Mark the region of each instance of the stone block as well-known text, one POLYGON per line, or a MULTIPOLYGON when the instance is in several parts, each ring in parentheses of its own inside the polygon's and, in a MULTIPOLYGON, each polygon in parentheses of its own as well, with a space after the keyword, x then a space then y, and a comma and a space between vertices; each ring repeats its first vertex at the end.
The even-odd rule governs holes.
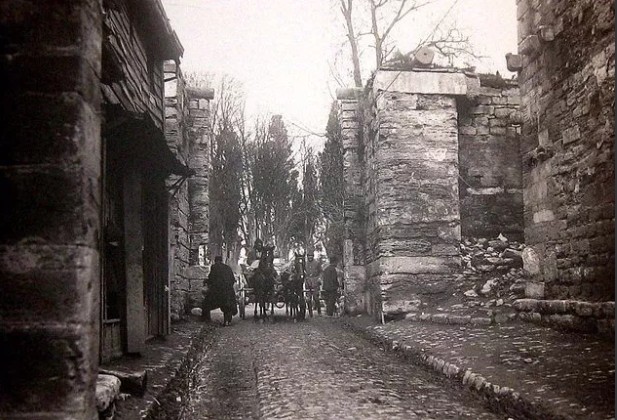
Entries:
POLYGON ((519 311, 529 312, 537 310, 538 304, 538 300, 536 299, 519 299, 514 301, 513 305, 516 310, 519 311))
POLYGON ((78 241, 82 243, 94 243, 98 240, 99 210, 97 202, 93 199, 99 192, 99 167, 67 169, 55 166, 47 167, 7 170, 0 174, 0 194, 5 197, 11 197, 11 206, 4 206, 0 220, 0 236, 8 243, 21 240, 26 237, 35 237, 50 243, 70 244, 78 241), (43 218, 40 209, 45 209, 43 218))
POLYGON ((525 38, 519 43, 519 52, 524 55, 531 56, 535 56, 539 51, 541 47, 540 38, 536 35, 530 35, 525 38))
POLYGON ((472 126, 463 126, 459 128, 459 133, 462 135, 467 135, 472 136, 477 134, 476 128, 472 126))
POLYGON ((468 90, 468 83, 473 83, 465 74, 460 73, 422 71, 412 71, 400 72, 379 70, 376 74, 373 84, 374 92, 382 91, 395 92, 427 94, 452 95, 466 95, 468 90))
POLYGON ((469 315, 466 316, 462 315, 451 315, 453 314, 449 315, 448 322, 451 324, 462 325, 467 324, 471 322, 471 316, 469 315))
POLYGON ((183 277, 193 280, 204 280, 208 278, 209 272, 209 267, 193 265, 186 268, 182 274, 183 277))
POLYGON ((444 313, 437 313, 439 314, 434 314, 432 317, 432 321, 436 323, 447 324, 448 322, 448 314, 444 313))
POLYGON ((370 273, 405 274, 447 274, 455 272, 460 269, 460 258, 456 257, 383 257, 367 266, 370 273))
POLYGON ((493 324, 491 318, 485 317, 472 317, 470 321, 471 325, 481 326, 485 326, 493 324))
POLYGON ((522 57, 519 55, 510 53, 506 53, 506 62, 508 71, 516 72, 521 70, 523 65, 522 61, 522 57))
POLYGON ((540 257, 533 247, 528 246, 522 251, 523 267, 528 274, 532 276, 536 276, 540 274, 540 257))
POLYGON ((97 409, 100 413, 104 411, 116 400, 120 393, 121 381, 115 376, 111 375, 99 374, 97 378, 95 394, 96 404, 97 409))
POLYGON ((563 314, 568 312, 569 308, 568 301, 564 300, 545 300, 547 301, 540 300, 539 303, 539 308, 538 308, 540 312, 544 313, 544 312, 552 314, 563 314))
POLYGON ((411 312, 416 312, 420 310, 421 306, 421 302, 419 299, 415 299, 407 300, 398 298, 394 299, 387 298, 383 301, 382 305, 384 313, 388 315, 405 314, 411 312))
POLYGON ((44 246, 17 246, 3 249, 0 253, 0 276, 4 279, 0 283, 0 294, 4 297, 0 301, 0 310, 4 322, 11 321, 18 323, 35 323, 42 319, 52 323, 78 323, 87 322, 94 326, 98 320, 96 308, 98 304, 98 287, 99 255, 97 251, 91 248, 74 246, 44 246))
POLYGON ((535 299, 543 299, 545 295, 545 283, 541 282, 536 282, 530 281, 525 284, 525 297, 535 299))
POLYGON ((578 125, 575 125, 567 129, 562 132, 562 141, 564 145, 575 141, 580 139, 581 135, 580 130, 578 125))
MULTIPOLYGON (((97 328, 65 325, 61 327, 39 327, 32 325, 23 330, 18 328, 0 333, 0 341, 3 345, 3 353, 0 359, 0 369, 2 373, 3 391, 0 395, 0 408, 19 407, 20 413, 36 413, 40 412, 57 413, 71 412, 80 414, 89 409, 90 401, 95 412, 93 393, 96 373, 95 368, 98 349, 97 328)), ((26 414, 21 418, 33 418, 26 414)), ((85 416, 81 418, 94 418, 85 416)))

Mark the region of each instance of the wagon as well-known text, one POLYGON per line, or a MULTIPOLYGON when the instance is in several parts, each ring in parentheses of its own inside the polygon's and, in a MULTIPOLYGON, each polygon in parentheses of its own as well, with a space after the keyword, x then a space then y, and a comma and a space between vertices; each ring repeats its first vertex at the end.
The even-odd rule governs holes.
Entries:
MULTIPOLYGON (((246 318, 246 306, 249 304, 256 304, 254 289, 249 286, 246 278, 251 276, 258 265, 258 261, 254 261, 251 265, 245 268, 240 276, 242 281, 240 281, 241 287, 236 291, 236 296, 239 310, 239 314, 242 320, 246 318)), ((275 282, 275 290, 273 302, 276 307, 280 309, 284 307, 285 303, 284 295, 282 289, 280 278, 276 279, 280 281, 275 282)))

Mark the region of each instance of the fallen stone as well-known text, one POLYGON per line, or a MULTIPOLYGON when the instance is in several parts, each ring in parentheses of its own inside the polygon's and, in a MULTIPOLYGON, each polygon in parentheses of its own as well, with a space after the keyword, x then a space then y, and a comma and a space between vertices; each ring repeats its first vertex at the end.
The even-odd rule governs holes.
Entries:
POLYGON ((100 368, 99 370, 99 374, 112 375, 116 377, 120 380, 121 387, 120 390, 137 396, 143 396, 147 386, 147 372, 143 370, 132 372, 119 371, 100 368))
POLYGON ((521 279, 519 279, 514 282, 509 288, 510 291, 519 294, 523 294, 525 291, 526 285, 526 281, 521 279))
POLYGON ((470 297, 478 297, 478 294, 472 289, 465 291, 464 294, 465 296, 470 297))
POLYGON ((493 288, 497 283, 498 282, 494 279, 489 279, 482 287, 479 294, 486 295, 491 292, 491 291, 493 288))
POLYGON ((510 258, 516 260, 522 260, 522 252, 511 248, 507 248, 500 254, 501 258, 510 258))
POLYGON ((540 260, 539 256, 535 250, 531 247, 525 247, 522 252, 523 266, 524 270, 530 275, 535 276, 540 274, 540 260))
POLYGON ((488 242, 489 247, 492 248, 494 249, 492 250, 502 251, 506 249, 508 245, 507 246, 507 242, 502 241, 498 240, 492 240, 488 242))
POLYGON ((96 405, 98 412, 103 412, 109 408, 119 396, 121 384, 120 379, 115 376, 106 374, 100 374, 97 376, 95 396, 96 405))

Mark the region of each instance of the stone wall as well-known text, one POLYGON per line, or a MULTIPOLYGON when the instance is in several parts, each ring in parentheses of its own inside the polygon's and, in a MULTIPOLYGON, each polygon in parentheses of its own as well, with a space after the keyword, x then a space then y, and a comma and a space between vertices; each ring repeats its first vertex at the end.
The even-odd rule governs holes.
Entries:
POLYGON ((343 139, 345 190, 345 244, 344 265, 348 303, 378 317, 392 317, 437 306, 451 295, 461 269, 461 230, 468 236, 495 238, 501 233, 515 241, 523 237, 521 179, 519 145, 521 117, 518 111, 519 100, 517 83, 492 75, 477 75, 453 69, 426 69, 380 70, 366 89, 342 89, 338 91, 343 139))
POLYGON ((373 313, 372 304, 364 299, 370 296, 365 287, 365 215, 365 198, 363 164, 364 154, 360 130, 359 101, 362 96, 362 91, 358 89, 346 89, 338 92, 338 96, 341 100, 339 106, 339 120, 341 124, 341 129, 343 149, 344 201, 344 253, 343 264, 344 268, 345 308, 351 314, 365 309, 366 304, 369 308, 369 312, 373 313))
POLYGON ((3 93, 0 98, 0 107, 4 119, 0 129, 0 271, 0 340, 2 351, 0 362, 0 418, 29 418, 98 419, 94 396, 99 347, 99 255, 101 174, 100 100, 99 81, 101 74, 102 13, 100 3, 94 0, 76 0, 68 2, 35 2, 3 1, 0 23, 3 44, 0 59, 3 93))
POLYGON ((204 268, 198 266, 199 245, 208 246, 208 190, 209 158, 211 128, 209 102, 213 97, 213 91, 209 89, 197 89, 187 88, 180 69, 175 62, 166 62, 165 67, 166 89, 165 93, 166 137, 170 148, 181 162, 187 163, 189 167, 195 171, 195 175, 185 180, 174 177, 167 181, 171 193, 170 204, 170 305, 172 321, 187 318, 192 308, 201 306, 201 290, 204 278, 204 268))
POLYGON ((188 133, 189 139, 190 167, 196 171, 195 175, 188 180, 189 206, 189 233, 190 239, 189 268, 185 275, 189 281, 189 306, 200 306, 203 297, 201 291, 203 280, 203 270, 191 269, 191 266, 199 266, 199 251, 200 247, 207 249, 209 242, 209 192, 208 184, 210 169, 210 150, 212 135, 210 103, 214 95, 213 89, 202 89, 188 88, 189 110, 188 133))
MULTIPOLYGON (((185 275, 189 264, 190 245, 189 224, 190 207, 189 203, 188 182, 176 176, 167 180, 167 185, 170 192, 170 233, 169 237, 170 245, 170 315, 172 320, 178 320, 185 317, 190 310, 189 295, 191 288, 190 279, 185 275)), ((174 61, 167 61, 165 65, 165 80, 169 80, 165 83, 165 133, 169 147, 181 162, 190 162, 190 145, 188 132, 189 102, 181 69, 174 61)))
POLYGON ((612 1, 585 0, 574 2, 563 0, 544 2, 532 0, 518 0, 519 53, 522 57, 522 69, 519 76, 524 117, 522 141, 525 239, 539 254, 541 271, 537 279, 544 287, 545 296, 551 299, 614 300, 614 53, 614 6, 612 1))
POLYGON ((521 117, 519 110, 520 97, 517 82, 488 75, 479 75, 480 87, 474 96, 458 100, 459 157, 459 181, 461 224, 462 237, 495 238, 501 233, 511 240, 523 241, 523 206, 520 147, 521 117))

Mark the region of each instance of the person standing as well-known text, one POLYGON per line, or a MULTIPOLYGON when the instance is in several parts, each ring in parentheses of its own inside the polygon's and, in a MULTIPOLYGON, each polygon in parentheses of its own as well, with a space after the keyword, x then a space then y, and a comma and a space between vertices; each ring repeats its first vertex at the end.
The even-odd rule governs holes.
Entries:
POLYGON ((340 285, 336 266, 338 262, 338 258, 335 255, 330 258, 330 263, 323 272, 322 279, 323 277, 323 284, 324 296, 326 304, 326 313, 329 317, 334 315, 335 306, 340 285))
POLYGON ((321 262, 315 260, 313 255, 309 253, 306 271, 307 276, 306 281, 306 286, 308 290, 309 308, 310 316, 313 316, 312 308, 316 308, 318 314, 321 315, 321 308, 319 295, 321 284, 320 276, 322 272, 321 262))
MULTIPOLYGON (((215 262, 212 266, 206 283, 207 287, 206 302, 203 309, 208 312, 214 309, 220 308, 224 315, 224 320, 223 325, 231 325, 232 318, 237 312, 236 294, 234 289, 235 277, 231 268, 222 262, 222 256, 215 256, 215 262)), ((209 314, 204 317, 209 319, 209 314)))

